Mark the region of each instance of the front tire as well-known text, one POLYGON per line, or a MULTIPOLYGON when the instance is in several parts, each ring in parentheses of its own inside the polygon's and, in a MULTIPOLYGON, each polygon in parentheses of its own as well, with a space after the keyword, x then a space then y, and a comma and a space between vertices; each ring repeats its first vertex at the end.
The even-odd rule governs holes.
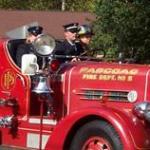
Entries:
POLYGON ((87 123, 80 128, 75 135, 71 143, 70 148, 69 150, 122 150, 123 148, 122 142, 121 141, 117 133, 113 127, 112 126, 112 125, 104 121, 100 120, 95 120, 88 123, 87 123))

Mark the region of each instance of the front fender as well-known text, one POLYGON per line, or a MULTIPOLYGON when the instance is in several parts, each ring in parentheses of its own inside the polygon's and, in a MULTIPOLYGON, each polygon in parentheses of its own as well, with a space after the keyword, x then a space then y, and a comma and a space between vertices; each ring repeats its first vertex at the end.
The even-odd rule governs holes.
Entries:
POLYGON ((135 128, 133 125, 132 119, 124 113, 123 112, 116 109, 113 109, 105 107, 100 107, 102 108, 94 108, 86 109, 79 111, 74 112, 67 116, 62 120, 61 120, 55 128, 46 146, 46 150, 63 150, 63 145, 64 147, 65 140, 71 129, 78 121, 88 117, 89 116, 95 116, 107 121, 111 124, 112 124, 115 129, 119 135, 123 143, 125 149, 135 150, 134 144, 132 143, 136 142, 133 140, 136 138, 133 133, 135 129, 135 128))

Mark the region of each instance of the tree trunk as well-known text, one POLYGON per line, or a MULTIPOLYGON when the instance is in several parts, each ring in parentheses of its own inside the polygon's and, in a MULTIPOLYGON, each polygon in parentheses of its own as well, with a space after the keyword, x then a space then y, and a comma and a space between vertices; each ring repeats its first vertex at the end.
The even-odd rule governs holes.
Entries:
POLYGON ((61 9, 63 11, 65 11, 65 0, 62 0, 62 4, 61 9))

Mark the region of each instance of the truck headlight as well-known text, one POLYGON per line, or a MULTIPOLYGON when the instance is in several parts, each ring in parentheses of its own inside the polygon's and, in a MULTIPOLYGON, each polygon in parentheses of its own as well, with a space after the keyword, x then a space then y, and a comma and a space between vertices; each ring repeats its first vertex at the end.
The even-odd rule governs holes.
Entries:
POLYGON ((150 102, 140 102, 142 103, 137 103, 133 108, 133 112, 138 118, 146 120, 149 122, 150 122, 150 102))

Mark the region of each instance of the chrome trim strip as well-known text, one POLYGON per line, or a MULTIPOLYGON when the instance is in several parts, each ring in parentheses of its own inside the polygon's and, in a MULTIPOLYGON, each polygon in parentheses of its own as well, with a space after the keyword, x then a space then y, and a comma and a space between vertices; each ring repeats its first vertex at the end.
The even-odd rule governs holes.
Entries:
MULTIPOLYGON (((56 120, 44 119, 43 118, 43 122, 42 120, 43 124, 50 125, 56 125, 57 123, 57 121, 56 120)), ((40 124, 40 122, 41 120, 37 118, 29 118, 29 123, 34 124, 40 124)))

